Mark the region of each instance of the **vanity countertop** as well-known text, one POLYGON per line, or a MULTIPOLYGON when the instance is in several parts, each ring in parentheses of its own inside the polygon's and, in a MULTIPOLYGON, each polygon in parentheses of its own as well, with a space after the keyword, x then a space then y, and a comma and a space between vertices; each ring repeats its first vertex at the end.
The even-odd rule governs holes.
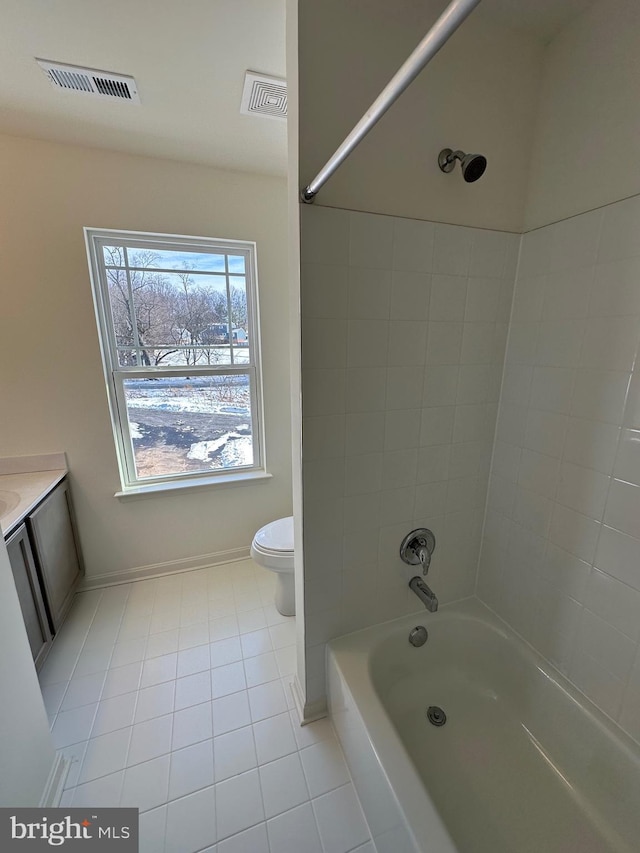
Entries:
POLYGON ((0 526, 6 538, 29 514, 37 505, 68 473, 66 467, 49 470, 0 474, 0 526))

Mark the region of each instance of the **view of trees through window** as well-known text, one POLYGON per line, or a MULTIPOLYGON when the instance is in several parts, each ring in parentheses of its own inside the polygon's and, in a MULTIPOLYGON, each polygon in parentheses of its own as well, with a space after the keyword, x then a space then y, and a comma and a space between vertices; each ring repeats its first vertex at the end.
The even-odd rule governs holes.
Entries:
POLYGON ((247 254, 221 250, 161 248, 141 240, 138 246, 126 240, 119 244, 101 239, 95 258, 102 271, 106 332, 118 418, 125 447, 132 447, 130 481, 250 467, 256 463, 253 437, 255 370, 247 294, 247 254))
POLYGON ((114 328, 121 366, 174 364, 247 363, 241 352, 230 353, 233 348, 240 350, 249 346, 244 256, 208 255, 191 257, 191 253, 126 249, 121 246, 103 246, 104 258, 114 328))

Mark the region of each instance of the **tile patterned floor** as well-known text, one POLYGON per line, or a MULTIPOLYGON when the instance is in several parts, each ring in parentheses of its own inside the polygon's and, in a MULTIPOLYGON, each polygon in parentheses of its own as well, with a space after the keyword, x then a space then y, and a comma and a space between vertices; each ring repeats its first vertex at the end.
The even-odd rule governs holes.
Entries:
POLYGON ((295 619, 280 616, 273 604, 274 576, 247 561, 79 594, 39 677, 56 747, 73 760, 62 805, 133 806, 140 808, 141 853, 375 853, 343 756, 328 719, 301 728, 298 724, 289 687, 295 666, 295 619))

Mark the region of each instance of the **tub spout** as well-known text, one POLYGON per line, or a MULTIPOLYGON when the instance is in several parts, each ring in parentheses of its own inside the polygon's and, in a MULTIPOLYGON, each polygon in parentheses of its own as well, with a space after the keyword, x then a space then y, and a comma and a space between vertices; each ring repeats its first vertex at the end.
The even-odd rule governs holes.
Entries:
POLYGON ((410 589, 416 594, 428 611, 433 612, 438 611, 438 600, 435 594, 420 576, 415 576, 410 580, 409 585, 410 589))

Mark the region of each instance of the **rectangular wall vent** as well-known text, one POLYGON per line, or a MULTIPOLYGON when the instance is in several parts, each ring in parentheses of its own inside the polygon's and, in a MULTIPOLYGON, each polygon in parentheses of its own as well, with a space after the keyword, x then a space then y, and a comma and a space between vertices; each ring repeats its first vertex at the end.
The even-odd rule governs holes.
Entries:
POLYGON ((52 85, 64 89, 104 98, 140 103, 137 87, 134 78, 130 76, 71 65, 40 59, 36 59, 38 65, 42 68, 52 85))
POLYGON ((246 71, 240 111, 243 115, 254 115, 273 119, 286 120, 287 114, 287 87, 286 80, 261 74, 254 72, 246 71))

